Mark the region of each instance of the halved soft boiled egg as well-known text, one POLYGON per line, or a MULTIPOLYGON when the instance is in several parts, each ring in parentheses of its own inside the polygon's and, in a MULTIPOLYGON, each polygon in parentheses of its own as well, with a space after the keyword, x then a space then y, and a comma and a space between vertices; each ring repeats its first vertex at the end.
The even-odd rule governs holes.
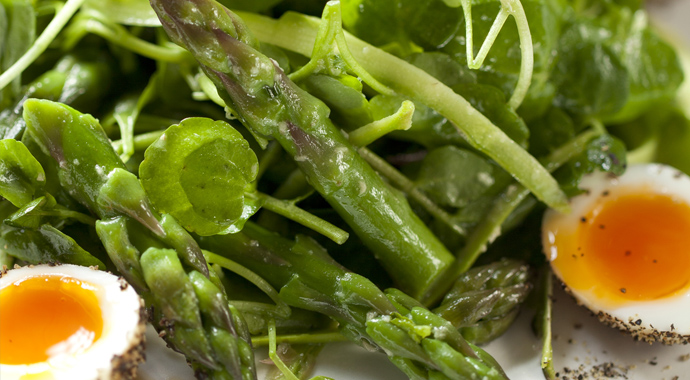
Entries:
POLYGON ((544 250, 556 275, 562 280, 568 290, 578 301, 596 314, 601 321, 629 332, 637 339, 650 342, 659 341, 669 344, 687 343, 690 337, 690 234, 690 178, 674 168, 657 164, 631 165, 621 177, 599 172, 586 176, 579 184, 584 193, 571 199, 571 214, 560 214, 551 210, 546 212, 542 226, 542 239, 544 250))
POLYGON ((143 303, 134 290, 124 280, 106 272, 90 268, 72 265, 36 265, 0 272, 0 380, 32 380, 125 379, 134 377, 138 365, 143 359, 143 351, 146 315, 143 303))

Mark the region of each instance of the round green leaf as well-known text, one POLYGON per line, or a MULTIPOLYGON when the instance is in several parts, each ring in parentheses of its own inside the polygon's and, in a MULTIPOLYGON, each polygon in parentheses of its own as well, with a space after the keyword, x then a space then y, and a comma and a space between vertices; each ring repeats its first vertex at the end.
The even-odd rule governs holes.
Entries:
POLYGON ((183 120, 180 124, 172 126, 153 144, 145 151, 145 159, 140 166, 139 173, 144 188, 154 206, 162 212, 171 214, 188 230, 201 235, 209 235, 234 232, 258 207, 255 198, 251 196, 251 184, 256 178, 258 171, 258 159, 243 136, 226 122, 197 117, 183 120))

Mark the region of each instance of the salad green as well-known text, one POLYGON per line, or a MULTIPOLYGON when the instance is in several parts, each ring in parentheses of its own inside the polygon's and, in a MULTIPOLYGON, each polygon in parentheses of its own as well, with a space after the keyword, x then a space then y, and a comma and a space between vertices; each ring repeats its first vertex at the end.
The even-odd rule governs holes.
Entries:
POLYGON ((684 76, 677 51, 653 30, 641 2, 633 0, 307 0, 65 0, 0 0, 0 248, 0 265, 66 262, 115 271, 128 280, 145 300, 153 323, 172 348, 184 354, 199 379, 256 379, 252 345, 269 345, 269 356, 277 365, 270 378, 306 379, 324 343, 346 339, 383 354, 411 379, 507 379, 499 363, 480 347, 505 332, 523 307, 536 304, 535 329, 543 339, 542 367, 546 378, 554 378, 550 340, 551 276, 540 249, 536 221, 547 206, 567 213, 569 195, 577 194, 580 177, 597 169, 621 175, 629 161, 655 160, 690 171, 687 143, 690 113, 677 93, 684 76))

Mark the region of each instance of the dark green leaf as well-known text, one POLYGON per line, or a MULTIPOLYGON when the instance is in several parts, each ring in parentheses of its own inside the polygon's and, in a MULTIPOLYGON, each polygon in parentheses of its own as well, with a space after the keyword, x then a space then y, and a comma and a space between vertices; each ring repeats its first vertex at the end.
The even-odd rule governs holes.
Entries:
POLYGON ((17 258, 33 264, 54 262, 67 263, 86 266, 97 266, 105 270, 104 264, 99 260, 84 250, 70 237, 64 234, 50 225, 45 224, 36 230, 12 227, 7 225, 3 225, 0 234, 0 241, 6 252, 17 258))
POLYGON ((413 45, 418 45, 427 49, 438 48, 445 45, 459 30, 462 11, 458 8, 450 8, 442 0, 402 0, 386 1, 364 0, 342 0, 343 23, 350 32, 375 45, 395 45, 408 54, 418 49, 413 45))
MULTIPOLYGON (((0 72, 4 72, 18 60, 29 48, 34 43, 36 24, 36 16, 34 11, 33 2, 29 0, 1 0, 0 5, 4 10, 4 17, 0 16, 0 72)), ((18 77, 0 92, 0 108, 4 108, 13 101, 20 91, 20 78, 18 77)))
POLYGON ((560 57, 553 76, 553 80, 559 90, 555 99, 555 104, 581 119, 592 117, 605 117, 615 114, 626 104, 630 86, 628 72, 617 54, 606 44, 601 39, 602 33, 608 32, 586 23, 571 24, 564 33, 560 40, 561 50, 560 57))
POLYGON ((485 159, 469 151, 452 146, 434 149, 424 159, 416 182, 419 188, 426 191, 438 204, 455 207, 463 207, 480 196, 494 183, 493 168, 485 159))
POLYGON ((43 188, 46 178, 45 172, 40 164, 29 151, 21 142, 11 139, 0 140, 0 195, 11 202, 17 207, 21 207, 30 202, 39 191, 43 188))

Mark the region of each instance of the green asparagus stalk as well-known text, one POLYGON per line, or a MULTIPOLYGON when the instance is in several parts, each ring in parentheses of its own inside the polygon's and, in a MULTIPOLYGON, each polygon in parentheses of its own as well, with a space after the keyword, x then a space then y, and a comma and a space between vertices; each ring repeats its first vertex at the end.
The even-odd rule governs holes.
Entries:
POLYGON ((187 48, 195 57, 208 77, 214 82, 220 95, 232 111, 260 140, 275 139, 295 160, 313 188, 326 199, 381 262, 398 286, 414 297, 420 297, 453 261, 453 257, 413 212, 405 199, 391 190, 329 119, 329 108, 290 81, 277 65, 259 51, 257 42, 239 17, 212 0, 152 0, 151 3, 166 31, 173 41, 187 48))
POLYGON ((199 378, 248 380, 256 377, 249 335, 239 313, 229 306, 223 288, 214 272, 209 270, 200 248, 193 238, 169 215, 159 215, 151 208, 138 179, 127 171, 96 120, 65 105, 46 100, 28 99, 24 104, 24 116, 28 132, 44 153, 51 156, 57 165, 60 184, 78 201, 99 217, 95 227, 109 255, 119 271, 133 284, 152 309, 154 320, 171 346, 186 355, 199 378))
POLYGON ((470 379, 474 378, 505 379, 504 373, 491 357, 482 350, 468 343, 451 323, 423 307, 419 302, 399 291, 403 302, 382 292, 366 278, 350 272, 338 264, 312 239, 300 236, 293 242, 262 228, 249 221, 242 231, 234 234, 198 237, 200 245, 243 265, 264 278, 279 290, 280 296, 288 305, 322 313, 338 322, 340 332, 353 342, 385 352, 391 361, 407 374, 419 379, 470 379))
POLYGON ((515 260, 504 259, 490 264, 473 268, 459 277, 452 288, 446 295, 440 305, 432 311, 451 322, 462 334, 468 340, 477 344, 486 343, 500 335, 508 328, 517 315, 518 306, 524 302, 531 289, 531 285, 528 281, 529 275, 528 266, 515 260))

